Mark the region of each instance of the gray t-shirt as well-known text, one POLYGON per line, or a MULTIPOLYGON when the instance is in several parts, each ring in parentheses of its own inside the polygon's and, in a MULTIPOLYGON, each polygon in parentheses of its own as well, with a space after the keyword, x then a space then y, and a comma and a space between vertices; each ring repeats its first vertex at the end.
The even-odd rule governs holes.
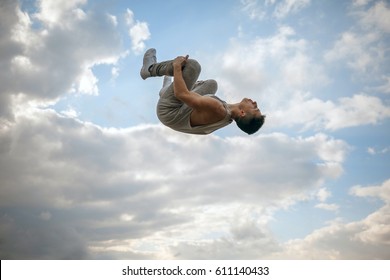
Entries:
POLYGON ((191 114, 193 109, 186 104, 179 100, 175 97, 173 91, 167 90, 160 97, 157 107, 157 115, 160 121, 165 125, 177 131, 185 133, 194 134, 200 134, 202 135, 209 134, 216 130, 229 125, 232 121, 231 112, 226 102, 220 99, 213 94, 204 94, 204 96, 209 96, 218 100, 222 103, 226 110, 226 114, 223 119, 215 123, 204 125, 195 126, 191 126, 190 119, 191 114))

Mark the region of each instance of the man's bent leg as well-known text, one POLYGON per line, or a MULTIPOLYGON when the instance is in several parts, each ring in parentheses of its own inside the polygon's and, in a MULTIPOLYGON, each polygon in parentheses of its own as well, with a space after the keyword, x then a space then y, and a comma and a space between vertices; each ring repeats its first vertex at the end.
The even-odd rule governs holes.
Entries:
MULTIPOLYGON (((199 76, 201 71, 201 67, 199 63, 195 60, 189 58, 183 68, 182 72, 183 78, 188 89, 191 90, 195 84, 199 76)), ((152 77, 159 76, 173 76, 173 60, 168 60, 170 61, 159 62, 161 63, 156 63, 151 66, 150 71, 152 77)), ((171 86, 173 92, 173 83, 171 86)))
MULTIPOLYGON (((146 79, 150 77, 163 76, 173 76, 173 60, 164 61, 164 62, 157 63, 156 52, 155 48, 151 48, 146 51, 143 58, 143 65, 141 69, 140 74, 143 79, 146 79)), ((191 90, 196 81, 199 76, 201 69, 200 65, 197 61, 192 59, 188 59, 187 62, 183 68, 183 77, 189 90, 191 90)))
MULTIPOLYGON (((170 77, 164 76, 164 82, 163 87, 160 92, 160 97, 156 109, 159 120, 165 125, 170 126, 177 122, 177 116, 184 104, 181 100, 177 99, 174 93, 174 84, 170 81, 170 77)), ((196 60, 188 59, 183 69, 182 74, 187 87, 190 91, 193 88, 199 76, 201 69, 199 64, 196 60)))
POLYGON ((196 60, 192 59, 188 59, 182 71, 182 75, 188 90, 192 90, 199 77, 201 71, 201 67, 199 63, 196 60))
POLYGON ((163 76, 173 76, 173 63, 172 65, 173 60, 166 61, 158 63, 157 64, 156 51, 154 48, 149 48, 145 53, 143 59, 143 66, 141 67, 140 74, 142 78, 144 80, 150 77, 163 76))
POLYGON ((212 94, 212 95, 216 94, 218 87, 218 85, 216 81, 212 79, 208 79, 210 80, 201 81, 197 81, 192 89, 192 91, 193 91, 203 96, 203 95, 212 94))

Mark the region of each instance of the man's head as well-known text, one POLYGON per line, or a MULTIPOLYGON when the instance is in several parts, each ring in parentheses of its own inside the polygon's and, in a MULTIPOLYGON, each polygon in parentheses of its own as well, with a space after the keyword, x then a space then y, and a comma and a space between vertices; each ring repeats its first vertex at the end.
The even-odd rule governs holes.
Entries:
POLYGON ((244 98, 239 104, 239 115, 235 119, 237 126, 243 131, 249 134, 253 134, 261 128, 264 123, 265 119, 265 115, 262 115, 260 111, 257 106, 257 103, 248 98, 244 98))

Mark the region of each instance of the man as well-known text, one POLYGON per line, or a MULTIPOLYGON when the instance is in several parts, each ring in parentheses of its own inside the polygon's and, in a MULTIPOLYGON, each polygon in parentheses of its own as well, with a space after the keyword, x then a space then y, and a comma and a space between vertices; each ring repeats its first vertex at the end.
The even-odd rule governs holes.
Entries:
POLYGON ((157 115, 160 121, 165 125, 177 131, 193 134, 208 134, 229 124, 234 120, 240 129, 249 134, 253 134, 260 129, 264 122, 265 118, 257 107, 257 103, 245 97, 241 102, 234 104, 228 104, 214 95, 217 90, 217 84, 216 80, 197 81, 201 71, 201 66, 196 60, 190 59, 186 56, 179 56, 173 60, 157 63, 156 54, 156 50, 152 48, 146 51, 143 60, 143 65, 140 72, 141 77, 145 80, 150 77, 164 76, 164 81, 157 107, 157 115), (171 81, 171 76, 175 77, 173 83, 171 81))

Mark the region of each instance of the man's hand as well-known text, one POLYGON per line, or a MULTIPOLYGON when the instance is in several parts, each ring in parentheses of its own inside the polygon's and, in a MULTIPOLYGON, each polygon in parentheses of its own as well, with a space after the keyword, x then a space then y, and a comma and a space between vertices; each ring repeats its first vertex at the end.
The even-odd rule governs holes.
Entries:
POLYGON ((182 68, 186 63, 189 57, 189 55, 184 56, 186 57, 182 56, 178 56, 178 57, 174 59, 173 64, 174 69, 177 70, 175 69, 181 70, 182 68))

